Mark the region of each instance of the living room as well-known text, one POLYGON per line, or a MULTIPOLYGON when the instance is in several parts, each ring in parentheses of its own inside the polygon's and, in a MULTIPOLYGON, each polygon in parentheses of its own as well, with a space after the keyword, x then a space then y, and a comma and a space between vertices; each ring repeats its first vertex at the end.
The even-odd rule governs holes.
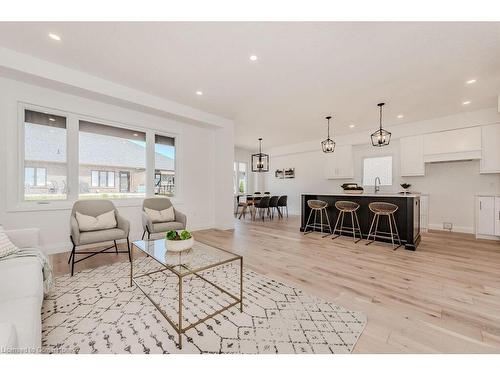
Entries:
MULTIPOLYGON (((437 8, 433 20, 421 13, 410 19, 398 6, 391 20, 357 16, 325 19, 314 10, 310 16, 279 16, 280 6, 272 5, 266 19, 229 12, 221 22, 221 16, 153 20, 145 15, 112 17, 106 6, 103 19, 64 13, 55 18, 40 10, 39 16, 19 16, 19 8, 0 20, 0 351, 12 358, 35 354, 69 354, 124 354, 123 359, 135 354, 208 354, 225 361, 223 354, 234 354, 253 367, 261 358, 278 372, 285 357, 302 367, 329 365, 348 354, 393 354, 498 354, 500 350, 499 289, 500 227, 500 22, 483 22, 491 13, 481 8, 483 17, 446 16, 437 8), (248 354, 276 354, 263 357, 248 354)), ((452 368, 479 365, 470 356, 459 356, 452 368)), ((425 355, 422 366, 450 366, 449 355, 436 365, 425 355)), ((371 367, 370 357, 363 357, 359 372, 371 367)))

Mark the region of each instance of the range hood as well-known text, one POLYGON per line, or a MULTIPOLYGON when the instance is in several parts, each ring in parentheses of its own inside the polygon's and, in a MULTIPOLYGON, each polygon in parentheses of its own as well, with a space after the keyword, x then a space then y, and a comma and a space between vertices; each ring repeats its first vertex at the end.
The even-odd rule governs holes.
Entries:
POLYGON ((454 130, 428 134, 424 135, 423 150, 424 162, 430 163, 451 161, 468 160, 474 160, 481 159, 482 155, 481 138, 481 129, 478 127, 454 130))

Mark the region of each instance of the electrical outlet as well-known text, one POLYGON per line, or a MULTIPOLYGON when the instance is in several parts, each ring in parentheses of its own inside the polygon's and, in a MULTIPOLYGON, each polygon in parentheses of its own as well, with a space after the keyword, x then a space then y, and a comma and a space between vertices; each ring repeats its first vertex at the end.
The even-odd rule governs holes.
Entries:
POLYGON ((451 231, 453 227, 453 224, 449 222, 443 222, 443 229, 451 231))

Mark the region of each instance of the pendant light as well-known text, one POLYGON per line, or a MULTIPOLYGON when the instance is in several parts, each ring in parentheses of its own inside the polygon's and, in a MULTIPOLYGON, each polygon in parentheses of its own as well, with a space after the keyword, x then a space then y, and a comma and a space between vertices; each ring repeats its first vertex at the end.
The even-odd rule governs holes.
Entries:
POLYGON ((322 149, 324 153, 333 153, 335 148, 335 144, 336 144, 330 137, 330 118, 331 120, 332 116, 327 116, 326 118, 328 122, 328 128, 327 139, 321 142, 322 149))
POLYGON ((257 154, 252 154, 252 172, 268 172, 269 170, 269 155, 267 154, 263 154, 262 151, 262 138, 259 138, 259 153, 257 154))
POLYGON ((371 135, 371 141, 373 146, 378 147, 389 145, 391 136, 391 132, 388 131, 382 128, 382 107, 386 104, 384 103, 380 103, 376 105, 379 107, 380 114, 379 119, 379 129, 371 135))

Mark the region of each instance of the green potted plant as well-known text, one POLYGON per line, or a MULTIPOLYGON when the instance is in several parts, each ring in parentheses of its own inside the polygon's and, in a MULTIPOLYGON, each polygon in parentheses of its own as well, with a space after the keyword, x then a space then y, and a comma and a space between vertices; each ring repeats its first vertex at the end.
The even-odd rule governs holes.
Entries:
POLYGON ((171 230, 166 233, 165 240, 165 246, 167 251, 179 252, 191 249, 194 243, 194 239, 189 231, 184 230, 179 233, 175 230, 171 230))

